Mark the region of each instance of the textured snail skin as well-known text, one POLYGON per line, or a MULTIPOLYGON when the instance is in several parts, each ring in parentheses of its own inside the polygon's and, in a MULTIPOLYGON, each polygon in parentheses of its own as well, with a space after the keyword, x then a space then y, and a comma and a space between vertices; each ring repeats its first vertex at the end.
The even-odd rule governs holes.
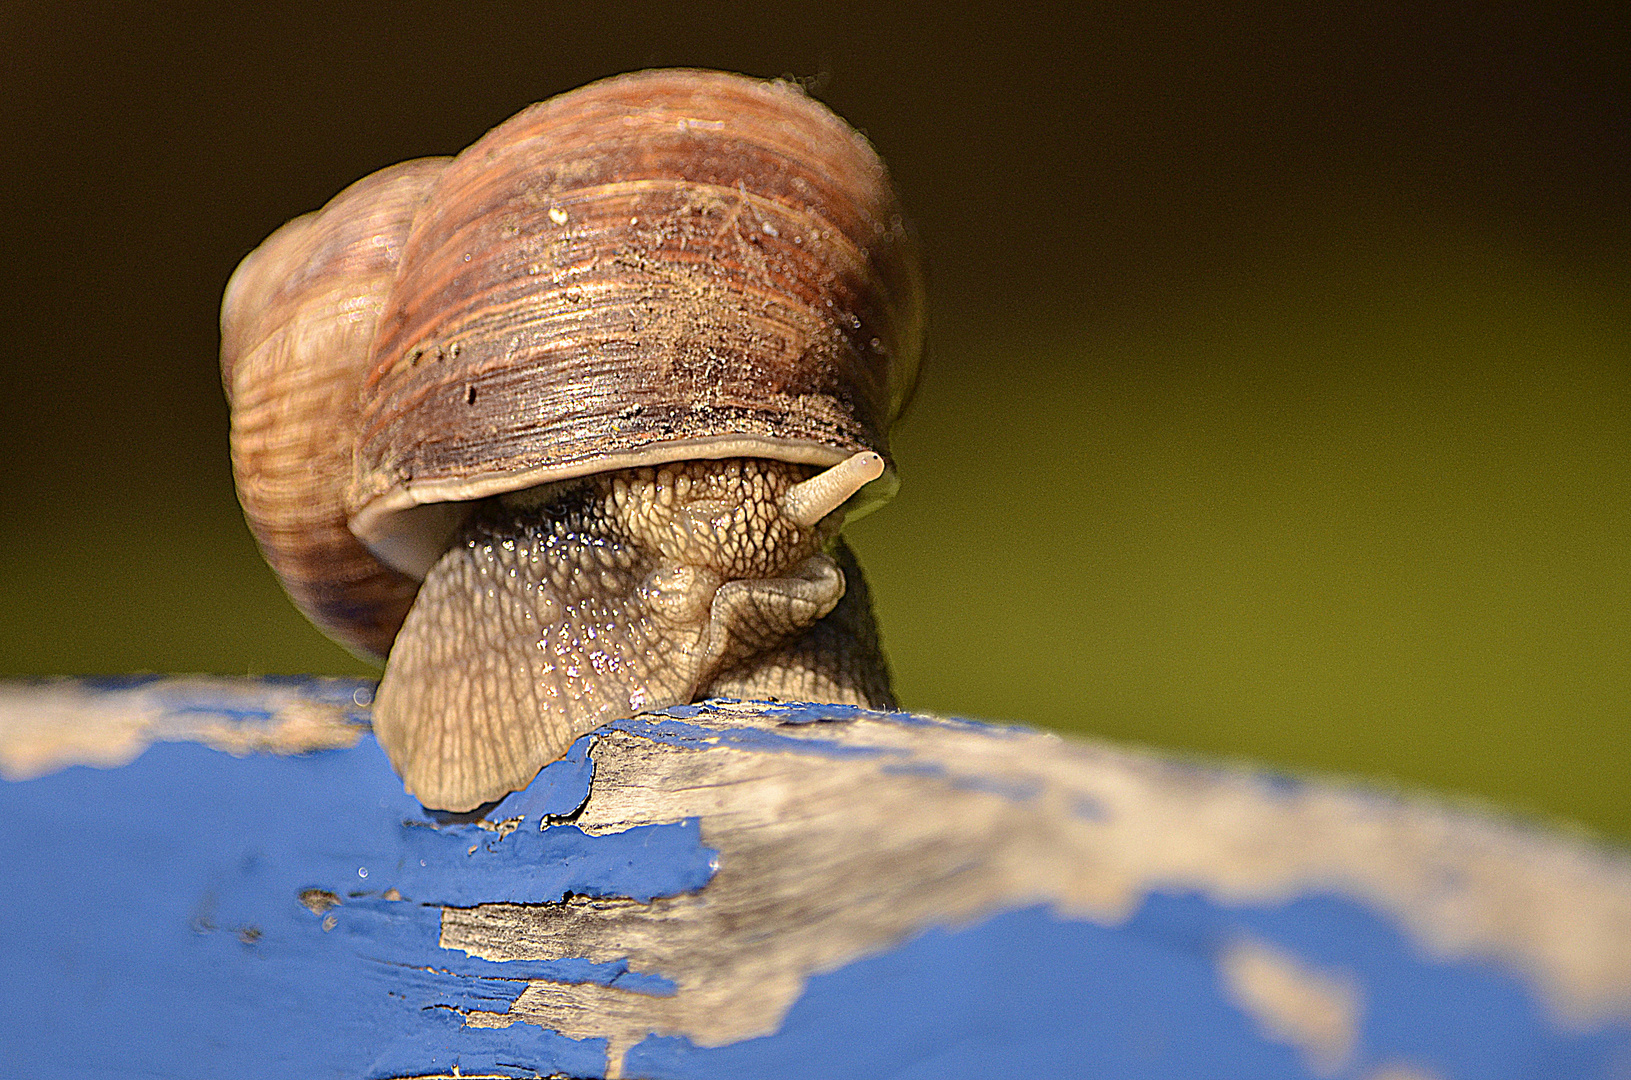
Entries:
POLYGON ((917 255, 883 166, 864 138, 794 86, 711 72, 670 69, 610 78, 523 110, 455 157, 402 163, 357 182, 317 212, 288 223, 245 259, 229 283, 222 310, 222 372, 233 415, 233 465, 248 523, 291 597, 319 627, 360 654, 388 658, 375 711, 375 731, 409 788, 431 807, 463 811, 521 786, 581 734, 614 717, 714 694, 894 705, 864 580, 838 529, 894 490, 888 431, 911 397, 921 357, 923 294, 917 255))
POLYGON ((610 719, 710 696, 790 697, 892 707, 887 676, 858 568, 838 537, 843 513, 833 511, 811 527, 794 523, 778 504, 788 488, 811 472, 809 467, 749 459, 695 462, 601 474, 583 482, 492 500, 477 511, 429 575, 399 634, 376 700, 374 730, 412 793, 433 807, 464 811, 517 789, 580 736, 610 719))

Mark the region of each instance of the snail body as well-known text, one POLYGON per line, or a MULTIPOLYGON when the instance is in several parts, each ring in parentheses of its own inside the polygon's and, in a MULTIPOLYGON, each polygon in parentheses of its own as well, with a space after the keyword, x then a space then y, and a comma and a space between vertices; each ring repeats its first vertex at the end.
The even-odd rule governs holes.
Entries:
POLYGON ((882 165, 863 138, 795 88, 712 72, 656 70, 607 80, 525 109, 455 157, 405 162, 357 182, 319 211, 285 225, 240 264, 223 299, 223 378, 233 410, 234 470, 250 527, 293 600, 324 630, 363 655, 388 656, 375 707, 375 732, 410 790, 430 806, 463 811, 519 788, 582 733, 616 717, 718 694, 894 705, 864 582, 839 529, 893 491, 887 431, 910 397, 921 351, 922 289, 916 258, 882 165))

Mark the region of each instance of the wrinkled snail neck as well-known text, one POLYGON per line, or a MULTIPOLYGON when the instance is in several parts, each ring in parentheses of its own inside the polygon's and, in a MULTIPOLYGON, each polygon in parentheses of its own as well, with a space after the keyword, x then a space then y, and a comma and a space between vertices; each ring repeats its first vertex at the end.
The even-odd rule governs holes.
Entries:
POLYGON ((458 812, 518 789, 581 735, 612 719, 697 699, 716 687, 767 696, 796 695, 882 707, 892 703, 869 609, 851 602, 824 625, 846 594, 846 579, 829 550, 848 560, 837 538, 845 502, 885 470, 877 453, 862 453, 811 477, 807 466, 752 459, 687 462, 613 472, 489 501, 477 508, 457 542, 432 568, 392 648, 375 707, 375 732, 411 791, 429 806, 458 812))

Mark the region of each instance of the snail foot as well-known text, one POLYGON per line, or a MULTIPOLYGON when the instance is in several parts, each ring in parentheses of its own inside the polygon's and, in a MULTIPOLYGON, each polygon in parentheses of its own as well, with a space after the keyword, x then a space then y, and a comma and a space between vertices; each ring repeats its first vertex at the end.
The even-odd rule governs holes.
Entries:
POLYGON ((838 536, 837 505, 808 525, 787 513, 783 498, 809 480, 812 467, 751 459, 725 459, 625 470, 486 501, 473 512, 456 543, 432 566, 392 648, 374 710, 375 733, 411 793, 438 810, 464 811, 525 786, 542 766, 562 755, 578 737, 613 719, 720 694, 892 705, 864 587, 846 607, 847 581, 861 575, 838 536))

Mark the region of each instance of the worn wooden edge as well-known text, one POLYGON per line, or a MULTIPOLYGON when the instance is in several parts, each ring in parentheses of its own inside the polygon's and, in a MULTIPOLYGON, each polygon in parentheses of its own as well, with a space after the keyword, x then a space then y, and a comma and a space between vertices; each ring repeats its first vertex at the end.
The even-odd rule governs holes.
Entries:
POLYGON ((402 791, 365 727, 369 684, 345 680, 154 680, 0 685, 0 821, 0 1017, 0 1061, 45 1062, 58 1046, 95 1076, 157 1070, 168 1075, 543 1076, 983 1075, 1050 1070, 1067 1075, 1361 1077, 1623 1076, 1631 1061, 1631 858, 1595 840, 1429 798, 1208 764, 1020 729, 839 707, 710 702, 609 724, 483 816, 430 817, 402 791), (178 1063, 178 1044, 212 1048, 178 1063))

